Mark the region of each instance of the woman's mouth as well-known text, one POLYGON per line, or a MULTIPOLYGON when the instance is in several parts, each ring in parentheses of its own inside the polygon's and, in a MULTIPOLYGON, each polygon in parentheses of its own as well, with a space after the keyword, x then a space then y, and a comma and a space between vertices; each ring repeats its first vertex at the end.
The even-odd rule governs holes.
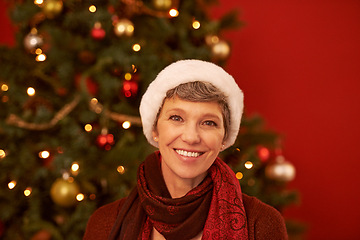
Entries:
POLYGON ((194 152, 183 150, 175 149, 175 150, 179 155, 187 157, 196 157, 194 158, 198 157, 204 153, 202 152, 194 152))

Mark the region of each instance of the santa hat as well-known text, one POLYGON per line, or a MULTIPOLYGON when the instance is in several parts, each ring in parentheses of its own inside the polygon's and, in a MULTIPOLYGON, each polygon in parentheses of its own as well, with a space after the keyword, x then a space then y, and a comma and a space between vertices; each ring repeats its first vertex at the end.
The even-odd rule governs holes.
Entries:
POLYGON ((143 131, 149 143, 158 148, 158 144, 152 137, 152 133, 155 120, 158 112, 162 104, 168 90, 172 89, 183 83, 199 81, 211 83, 221 91, 223 92, 226 97, 230 112, 230 125, 228 131, 228 135, 224 142, 224 150, 232 145, 233 145, 236 139, 240 128, 240 124, 243 111, 243 94, 232 76, 230 75, 220 67, 212 63, 200 60, 180 60, 169 65, 160 72, 155 79, 149 86, 141 100, 140 107, 140 112, 143 129, 143 131))

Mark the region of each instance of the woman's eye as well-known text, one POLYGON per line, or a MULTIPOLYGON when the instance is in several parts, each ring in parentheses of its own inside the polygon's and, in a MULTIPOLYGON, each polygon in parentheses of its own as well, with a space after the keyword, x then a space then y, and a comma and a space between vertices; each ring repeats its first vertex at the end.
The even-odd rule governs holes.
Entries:
POLYGON ((208 121, 204 121, 203 124, 209 126, 217 126, 216 122, 209 120, 208 121))
POLYGON ((182 121, 182 118, 180 116, 176 115, 172 115, 172 117, 171 115, 169 119, 175 121, 182 121))

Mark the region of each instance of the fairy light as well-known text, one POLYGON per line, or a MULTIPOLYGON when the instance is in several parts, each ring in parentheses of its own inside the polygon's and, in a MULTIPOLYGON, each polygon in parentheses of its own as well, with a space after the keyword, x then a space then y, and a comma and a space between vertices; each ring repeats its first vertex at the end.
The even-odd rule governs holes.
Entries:
POLYGON ((2 159, 6 157, 6 152, 2 149, 0 149, 0 159, 2 159))
POLYGON ((253 167, 253 163, 251 161, 247 161, 244 165, 245 165, 245 168, 250 169, 253 167))
POLYGON ((241 179, 243 178, 243 173, 239 172, 236 173, 236 178, 240 180, 241 179))
POLYGON ((33 87, 29 87, 27 90, 27 94, 30 96, 34 96, 35 94, 35 89, 33 87))
POLYGON ((45 159, 49 157, 50 157, 50 152, 45 150, 40 152, 39 153, 39 157, 43 159, 45 159))
POLYGON ((137 52, 140 51, 141 47, 140 45, 136 43, 137 44, 134 44, 132 48, 133 50, 133 51, 137 52))
POLYGON ((43 0, 34 0, 34 4, 38 5, 42 5, 43 4, 43 0))
POLYGON ((39 55, 43 53, 42 49, 41 48, 38 48, 35 50, 35 54, 39 55))
POLYGON ((126 122, 123 122, 122 127, 125 129, 129 129, 131 125, 132 124, 128 121, 124 121, 126 122))
POLYGON ((126 73, 124 76, 125 80, 129 81, 129 79, 130 81, 132 77, 131 73, 126 73))
POLYGON ((83 201, 85 197, 84 194, 81 193, 77 194, 76 199, 76 200, 80 202, 81 201, 83 201))
POLYGON ((200 27, 200 22, 196 20, 194 20, 192 24, 192 27, 195 29, 199 29, 200 27))
POLYGON ((26 197, 30 196, 32 192, 32 188, 30 187, 29 187, 24 190, 24 194, 26 197))
POLYGON ((4 84, 1 85, 1 90, 5 92, 8 91, 9 88, 8 85, 4 84))
POLYGON ((96 12, 97 9, 95 5, 91 5, 89 8, 89 11, 92 13, 96 12))
POLYGON ((17 183, 14 179, 13 181, 12 181, 8 183, 8 187, 10 190, 15 188, 15 187, 17 183))
POLYGON ((35 61, 41 62, 45 61, 47 57, 46 56, 46 55, 42 53, 42 54, 37 55, 35 59, 37 60, 35 61))
POLYGON ((133 73, 136 73, 137 71, 137 69, 135 65, 133 63, 132 66, 133 73))
POLYGON ((71 167, 71 169, 73 172, 77 172, 78 171, 80 167, 78 163, 76 162, 74 162, 71 167))
POLYGON ((88 132, 92 131, 93 128, 91 124, 86 124, 84 127, 85 131, 88 132))
POLYGON ((125 173, 125 169, 123 165, 122 167, 121 165, 117 167, 117 172, 121 174, 124 174, 125 173))
POLYGON ((169 15, 172 17, 177 17, 179 15, 179 11, 177 9, 173 8, 169 10, 169 15))

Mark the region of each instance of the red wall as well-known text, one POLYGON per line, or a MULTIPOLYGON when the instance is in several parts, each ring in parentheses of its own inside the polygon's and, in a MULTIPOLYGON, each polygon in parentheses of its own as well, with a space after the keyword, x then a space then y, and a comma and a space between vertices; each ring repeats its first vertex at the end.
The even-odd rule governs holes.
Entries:
MULTIPOLYGON (((360 168, 360 150, 359 146, 360 128, 360 96, 357 92, 360 88, 360 2, 356 0, 272 0, 220 0, 219 8, 215 9, 215 16, 230 9, 237 8, 242 13, 241 18, 247 25, 241 29, 227 34, 234 48, 227 69, 234 76, 245 93, 246 112, 251 113, 259 113, 267 119, 268 126, 284 135, 284 153, 288 160, 293 162, 297 169, 297 177, 291 184, 291 188, 299 189, 302 197, 301 205, 287 210, 286 215, 306 222, 309 226, 307 239, 360 239, 360 206, 360 179, 357 175, 360 168)), ((1 33, 0 42, 12 43, 10 23, 4 18, 4 4, 0 1, 0 25, 1 33)))

